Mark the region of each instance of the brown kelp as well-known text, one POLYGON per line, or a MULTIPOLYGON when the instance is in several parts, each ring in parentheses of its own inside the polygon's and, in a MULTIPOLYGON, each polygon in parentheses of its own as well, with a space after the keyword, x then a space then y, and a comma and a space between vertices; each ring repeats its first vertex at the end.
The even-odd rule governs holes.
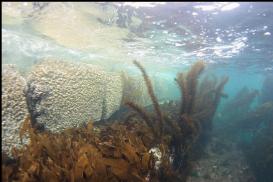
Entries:
MULTIPOLYGON (((180 180, 185 181, 190 168, 189 158, 192 148, 199 137, 203 133, 207 133, 204 125, 211 125, 212 118, 220 100, 224 86, 228 80, 228 78, 222 79, 219 83, 216 81, 210 83, 212 87, 205 89, 202 88, 198 91, 198 78, 204 69, 204 63, 200 61, 194 64, 189 72, 185 76, 182 72, 178 74, 176 80, 180 88, 181 94, 181 104, 180 109, 176 116, 171 117, 161 111, 159 105, 152 88, 151 82, 144 68, 138 62, 134 61, 134 63, 141 71, 147 86, 147 89, 151 98, 155 112, 155 114, 148 113, 143 109, 135 104, 128 102, 126 104, 138 113, 146 122, 148 126, 154 130, 155 136, 161 138, 151 147, 158 146, 168 146, 163 155, 161 169, 159 172, 160 179, 167 179, 174 178, 174 176, 180 180), (173 158, 173 163, 170 162, 170 157, 173 158)), ((207 78, 204 82, 210 82, 207 78)), ((204 87, 205 84, 200 84, 204 87)))
POLYGON ((227 77, 222 78, 219 83, 215 80, 211 80, 206 77, 202 80, 198 90, 198 78, 204 69, 204 63, 200 61, 194 64, 189 72, 185 76, 181 73, 179 73, 176 80, 179 86, 182 95, 180 115, 178 122, 181 128, 181 134, 179 138, 175 137, 173 142, 179 145, 183 146, 181 151, 181 147, 176 151, 174 156, 177 156, 178 160, 174 160, 174 164, 181 170, 186 167, 188 158, 191 151, 192 151, 192 147, 196 147, 200 144, 202 140, 204 140, 209 136, 207 136, 211 129, 212 121, 214 114, 219 103, 220 99, 223 94, 222 92, 225 84, 227 83, 228 79, 227 77), (210 87, 205 87, 205 85, 210 85, 210 87))
POLYGON ((224 87, 228 80, 228 77, 224 77, 219 80, 216 77, 212 76, 213 77, 206 76, 201 82, 199 86, 196 101, 196 107, 194 108, 194 112, 192 115, 192 117, 195 122, 197 133, 195 138, 197 139, 195 147, 196 147, 195 151, 203 152, 202 151, 202 150, 206 144, 210 136, 210 135, 212 128, 212 124, 213 118, 220 100, 223 96, 226 99, 227 95, 223 93, 223 91, 224 87))
POLYGON ((182 94, 181 109, 180 113, 181 113, 182 116, 185 113, 191 114, 193 111, 194 106, 196 97, 197 81, 198 78, 204 68, 204 63, 200 61, 194 64, 191 69, 186 76, 186 77, 181 73, 178 74, 176 80, 179 86, 180 86, 180 90, 182 94))
MULTIPOLYGON (((30 116, 25 122, 20 134, 22 137, 26 132, 30 138, 30 144, 25 149, 13 150, 14 162, 9 164, 2 164, 2 173, 3 171, 2 181, 92 181, 145 181, 145 178, 152 178, 150 175, 151 171, 154 170, 154 162, 153 157, 149 152, 138 135, 138 129, 133 126, 128 126, 116 124, 96 129, 90 121, 86 127, 68 129, 61 133, 55 134, 47 132, 37 132, 36 129, 31 127, 30 116)), ((139 127, 142 125, 134 125, 139 127)))
POLYGON ((159 133, 161 137, 162 134, 162 130, 163 122, 162 113, 160 109, 158 101, 154 93, 151 81, 148 76, 144 68, 136 61, 134 61, 134 63, 141 71, 145 81, 148 91, 148 92, 153 104, 155 112, 156 112, 157 119, 159 123, 159 133))

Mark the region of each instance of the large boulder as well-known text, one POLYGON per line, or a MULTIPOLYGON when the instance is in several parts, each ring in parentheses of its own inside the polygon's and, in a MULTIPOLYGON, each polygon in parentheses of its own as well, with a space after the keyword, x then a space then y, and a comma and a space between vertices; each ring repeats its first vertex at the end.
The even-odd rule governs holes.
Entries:
POLYGON ((89 64, 68 62, 53 60, 45 60, 33 68, 27 78, 28 85, 27 92, 27 97, 31 112, 32 117, 36 122, 45 126, 45 128, 53 132, 58 132, 66 128, 81 126, 83 124, 91 120, 95 121, 108 118, 114 112, 119 109, 122 96, 122 83, 120 75, 104 71, 102 68, 89 64))
POLYGON ((2 151, 9 155, 11 154, 11 149, 14 147, 18 148, 28 141, 26 138, 23 138, 23 143, 20 142, 19 133, 22 124, 28 115, 28 110, 26 101, 24 93, 24 90, 26 86, 26 82, 24 78, 20 74, 14 65, 3 65, 2 72, 2 151))

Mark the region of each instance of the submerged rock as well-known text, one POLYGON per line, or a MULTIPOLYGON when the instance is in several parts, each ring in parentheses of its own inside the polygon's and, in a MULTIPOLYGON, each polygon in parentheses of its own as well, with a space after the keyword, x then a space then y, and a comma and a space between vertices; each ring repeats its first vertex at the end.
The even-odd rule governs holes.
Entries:
POLYGON ((31 112, 34 122, 45 125, 45 129, 55 132, 58 132, 66 128, 75 127, 79 126, 91 120, 95 121, 108 118, 114 112, 119 109, 122 95, 122 85, 120 76, 115 74, 106 72, 100 68, 90 64, 76 63, 52 60, 46 60, 35 66, 27 78, 28 86, 27 97, 31 112))
POLYGON ((19 133, 21 125, 26 118, 28 114, 27 104, 25 99, 24 90, 26 86, 26 82, 24 78, 19 73, 14 65, 3 65, 2 80, 2 149, 6 154, 11 155, 11 149, 14 147, 20 147, 27 142, 27 139, 23 139, 22 144, 20 143, 19 133))

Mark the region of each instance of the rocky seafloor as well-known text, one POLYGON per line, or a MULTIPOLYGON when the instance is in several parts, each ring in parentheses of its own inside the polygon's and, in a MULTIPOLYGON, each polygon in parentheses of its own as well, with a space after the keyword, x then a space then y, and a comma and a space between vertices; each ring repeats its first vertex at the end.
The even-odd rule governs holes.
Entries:
POLYGON ((204 153, 201 158, 193 163, 193 169, 190 176, 188 178, 187 182, 256 182, 255 178, 242 152, 234 142, 228 141, 219 140, 219 136, 215 135, 214 134, 205 149, 204 153))

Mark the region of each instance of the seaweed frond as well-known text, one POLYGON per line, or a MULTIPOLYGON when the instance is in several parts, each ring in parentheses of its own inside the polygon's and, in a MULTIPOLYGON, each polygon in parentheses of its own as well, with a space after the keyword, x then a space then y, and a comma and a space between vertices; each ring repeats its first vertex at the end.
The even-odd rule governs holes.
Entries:
POLYGON ((148 92, 153 104, 153 106, 155 110, 157 119, 159 122, 159 133, 160 137, 162 135, 163 125, 163 115, 160 108, 158 101, 154 93, 151 81, 142 65, 138 62, 135 59, 133 62, 140 70, 141 71, 146 84, 148 92))
POLYGON ((193 112, 194 108, 195 100, 196 96, 197 84, 197 80, 199 76, 202 72, 203 71, 205 66, 203 61, 197 61, 192 67, 187 76, 187 81, 188 89, 189 89, 188 91, 190 99, 188 100, 190 100, 188 108, 187 113, 191 114, 193 112))
MULTIPOLYGON (((101 132, 95 132, 92 123, 88 123, 86 127, 68 129, 60 133, 38 132, 32 132, 30 117, 26 119, 20 134, 22 137, 27 131, 30 136, 30 142, 25 148, 19 149, 14 154, 14 162, 2 163, 2 173, 3 171, 2 181, 91 181, 144 181, 148 174, 154 172, 154 160, 152 154, 149 153, 149 148, 146 147, 143 141, 137 134, 140 129, 136 127, 129 129, 126 125, 114 124, 110 126, 101 126, 101 132)), ((151 134, 142 129, 144 136, 151 134)))
POLYGON ((189 102, 189 98, 190 98, 189 96, 187 84, 186 79, 184 77, 183 73, 179 73, 177 76, 177 78, 175 80, 179 86, 181 94, 181 99, 180 114, 183 115, 181 114, 185 113, 186 108, 189 102))
POLYGON ((200 85, 199 90, 196 101, 197 105, 194 112, 193 117, 200 122, 203 127, 207 126, 207 127, 211 125, 211 121, 217 108, 221 98, 224 97, 226 99, 227 95, 223 93, 223 90, 225 85, 228 81, 229 77, 224 77, 219 81, 213 77, 210 79, 206 76, 202 81, 200 85))
POLYGON ((182 96, 180 114, 182 115, 185 113, 192 114, 194 110, 195 100, 196 96, 197 84, 197 79, 204 69, 204 62, 200 61, 198 61, 192 66, 185 78, 182 72, 178 74, 176 79, 175 79, 178 84, 180 88, 180 91, 182 96))

